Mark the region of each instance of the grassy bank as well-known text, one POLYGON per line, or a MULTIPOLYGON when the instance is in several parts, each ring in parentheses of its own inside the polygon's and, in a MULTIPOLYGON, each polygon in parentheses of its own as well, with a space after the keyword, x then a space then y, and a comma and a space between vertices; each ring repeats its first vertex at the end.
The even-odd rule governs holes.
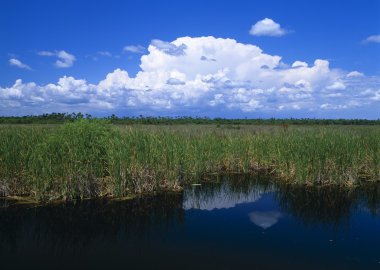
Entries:
POLYGON ((274 126, 236 125, 184 125, 162 126, 141 125, 115 126, 99 120, 82 120, 55 126, 29 125, 0 125, 0 196, 29 196, 37 200, 89 198, 105 196, 114 196, 119 197, 131 194, 163 190, 179 189, 186 182, 192 182, 207 179, 209 175, 223 173, 258 173, 269 174, 282 181, 293 183, 354 185, 366 181, 380 181, 380 126, 290 126, 278 125, 274 126))

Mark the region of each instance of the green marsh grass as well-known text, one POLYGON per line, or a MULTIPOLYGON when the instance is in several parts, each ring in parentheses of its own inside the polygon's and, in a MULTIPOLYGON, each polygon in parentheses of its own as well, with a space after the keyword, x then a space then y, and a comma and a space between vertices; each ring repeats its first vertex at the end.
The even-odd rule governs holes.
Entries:
POLYGON ((219 125, 138 125, 116 126, 105 121, 81 119, 72 123, 52 126, 20 126, 4 125, 0 126, 0 196, 28 196, 38 200, 69 200, 109 196, 119 197, 148 192, 164 190, 179 190, 185 184, 210 179, 216 175, 231 174, 263 174, 287 183, 314 185, 329 185, 354 186, 368 181, 375 182, 380 180, 380 126, 286 126, 263 126, 247 125, 235 127, 219 125))

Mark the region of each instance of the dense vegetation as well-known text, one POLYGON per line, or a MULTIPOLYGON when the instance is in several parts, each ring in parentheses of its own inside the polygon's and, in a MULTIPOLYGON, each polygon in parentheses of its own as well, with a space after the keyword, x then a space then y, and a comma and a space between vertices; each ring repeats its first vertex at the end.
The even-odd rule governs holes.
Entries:
POLYGON ((365 181, 380 181, 380 126, 349 126, 221 125, 173 125, 169 126, 155 125, 112 125, 109 121, 94 119, 80 119, 61 125, 0 125, 0 194, 4 196, 29 196, 37 200, 89 198, 108 196, 122 197, 132 194, 163 190, 177 190, 186 183, 204 180, 219 174, 241 173, 264 174, 288 183, 301 183, 310 185, 333 184, 349 186, 358 185, 365 181))
MULTIPOLYGON (((111 115, 100 119, 108 120, 115 124, 125 125, 128 124, 150 124, 157 125, 192 124, 216 124, 223 125, 227 124, 238 125, 307 125, 380 125, 380 119, 376 120, 358 119, 309 119, 311 118, 299 119, 292 118, 284 119, 278 119, 274 118, 264 119, 233 119, 219 118, 197 117, 146 117, 142 116, 136 117, 118 117, 115 115, 111 115)), ((90 114, 74 113, 50 113, 52 114, 32 115, 24 116, 0 117, 0 124, 57 124, 76 121, 76 120, 85 118, 90 119, 94 118, 90 114)))

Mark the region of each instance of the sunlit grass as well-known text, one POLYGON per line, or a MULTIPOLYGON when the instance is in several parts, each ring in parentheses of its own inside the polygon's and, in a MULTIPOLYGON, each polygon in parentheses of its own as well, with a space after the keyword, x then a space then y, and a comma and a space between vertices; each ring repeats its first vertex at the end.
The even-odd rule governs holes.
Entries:
POLYGON ((319 184, 335 184, 349 186, 360 184, 364 181, 380 181, 380 126, 311 126, 303 127, 263 126, 247 125, 243 126, 191 125, 156 126, 143 125, 115 126, 99 120, 82 120, 59 126, 0 126, 0 195, 15 195, 30 196, 38 200, 61 199, 67 200, 108 196, 122 197, 132 194, 164 190, 177 190, 187 182, 205 180, 216 174, 246 173, 270 175, 274 179, 290 183, 319 184))

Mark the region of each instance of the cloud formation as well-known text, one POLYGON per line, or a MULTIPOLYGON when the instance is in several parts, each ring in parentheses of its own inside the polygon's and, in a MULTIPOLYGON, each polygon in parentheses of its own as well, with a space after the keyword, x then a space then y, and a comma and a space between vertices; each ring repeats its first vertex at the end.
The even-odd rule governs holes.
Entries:
POLYGON ((368 37, 364 40, 363 39, 363 43, 380 43, 380 35, 372 35, 368 37))
POLYGON ((107 75, 103 80, 96 84, 66 76, 59 79, 57 83, 42 85, 27 83, 17 80, 13 86, 0 88, 0 113, 13 114, 28 110, 33 112, 62 111, 102 112, 106 114, 112 112, 133 114, 166 115, 252 115, 257 112, 261 115, 282 116, 287 112, 293 114, 302 112, 302 116, 315 115, 322 111, 328 112, 350 108, 374 108, 380 105, 380 81, 378 77, 368 77, 358 71, 348 72, 330 68, 328 60, 316 59, 312 64, 299 60, 289 64, 284 63, 280 56, 267 54, 255 45, 240 43, 233 39, 209 37, 182 37, 170 42, 154 40, 149 46, 146 54, 141 56, 140 70, 133 78, 125 70, 117 69, 107 75))
POLYGON ((265 230, 268 229, 277 223, 281 217, 282 218, 284 216, 281 212, 277 211, 254 211, 248 214, 248 215, 251 222, 265 230))
POLYGON ((253 25, 252 26, 249 33, 252 35, 257 36, 266 36, 279 37, 284 35, 288 32, 287 31, 281 28, 280 24, 276 23, 276 22, 269 18, 264 19, 257 22, 253 25))
POLYGON ((11 58, 10 60, 9 58, 9 65, 17 67, 23 69, 31 70, 31 69, 28 65, 23 63, 19 60, 15 58, 11 58))
POLYGON ((133 53, 142 54, 146 52, 146 48, 140 45, 128 45, 123 48, 123 52, 129 52, 133 53))
POLYGON ((364 75, 363 73, 356 71, 351 71, 353 72, 349 72, 346 76, 350 78, 357 77, 363 77, 364 75))
POLYGON ((155 47, 157 49, 166 54, 174 56, 181 56, 185 55, 185 50, 187 49, 187 45, 183 44, 184 43, 177 45, 176 44, 164 41, 158 39, 154 39, 153 41, 152 39, 151 45, 155 47))
POLYGON ((227 209, 236 207, 238 205, 248 203, 253 203, 261 199, 264 194, 265 194, 271 191, 267 189, 256 188, 247 193, 243 193, 233 192, 227 186, 223 186, 219 189, 215 189, 212 195, 208 193, 199 192, 196 186, 194 186, 193 192, 185 192, 184 194, 183 207, 185 210, 196 209, 208 211, 213 211, 223 209, 227 209))
POLYGON ((37 54, 41 56, 45 56, 50 57, 55 56, 58 58, 55 63, 54 65, 59 68, 67 68, 73 66, 75 60, 76 60, 75 56, 63 50, 59 51, 53 51, 55 52, 47 51, 41 51, 37 53, 37 54))

